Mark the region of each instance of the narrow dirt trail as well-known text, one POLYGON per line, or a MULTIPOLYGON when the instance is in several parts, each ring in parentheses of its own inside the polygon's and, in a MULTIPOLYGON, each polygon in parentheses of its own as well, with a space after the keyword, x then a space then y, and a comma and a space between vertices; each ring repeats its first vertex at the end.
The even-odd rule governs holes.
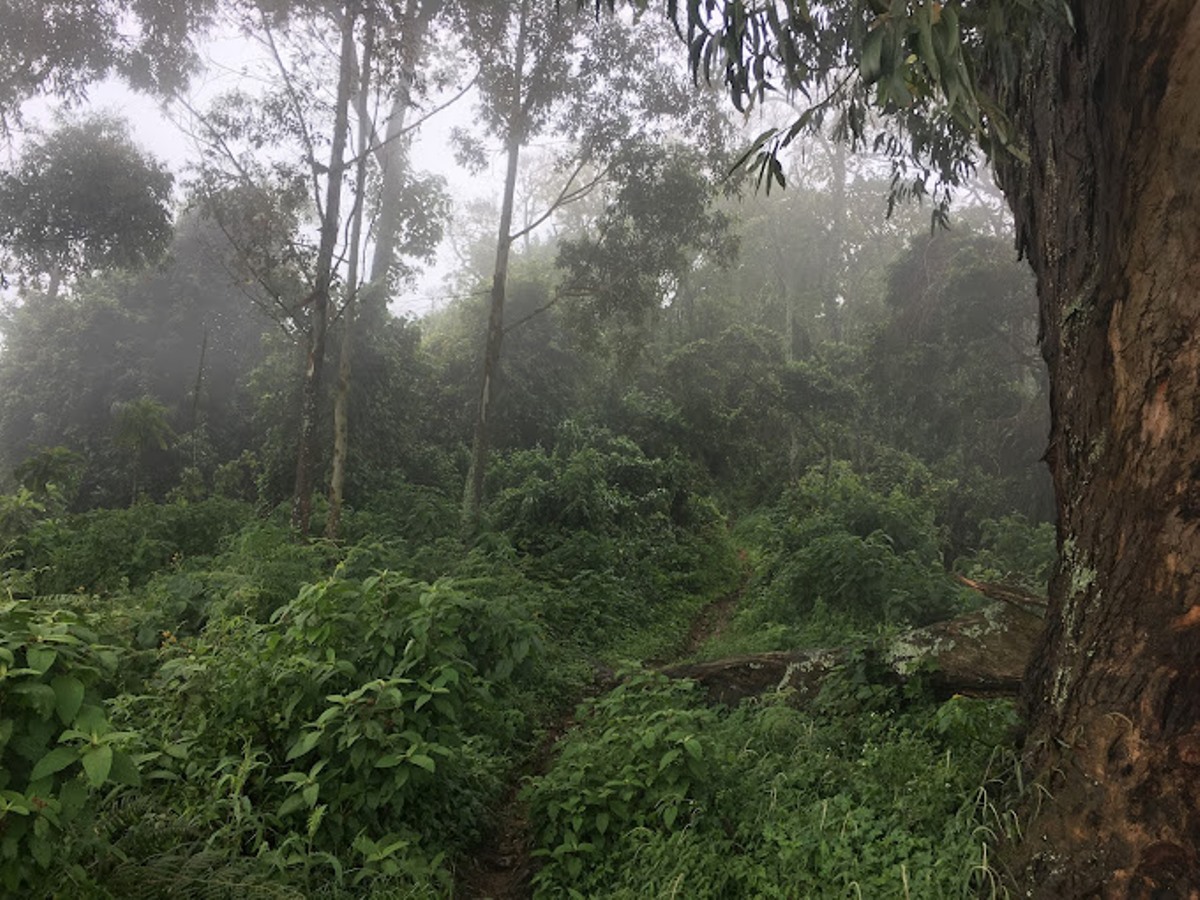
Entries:
MULTIPOLYGON (((526 779, 546 773, 552 761, 555 745, 575 726, 574 713, 566 715, 547 730, 531 759, 514 776, 506 792, 493 828, 473 857, 460 872, 454 892, 454 900, 527 900, 531 895, 530 881, 534 871, 532 827, 526 806, 519 797, 526 779)), ((749 571, 743 556, 743 576, 737 588, 699 609, 673 660, 647 662, 656 668, 692 654, 708 639, 723 632, 732 618, 749 578, 749 571)), ((605 692, 614 685, 614 676, 611 670, 599 669, 586 695, 594 696, 605 692)))
POLYGON ((519 796, 527 778, 542 774, 548 769, 555 745, 574 725, 574 717, 565 717, 544 734, 532 759, 516 773, 507 789, 494 825, 475 855, 460 872, 454 893, 455 900, 522 900, 531 894, 533 836, 526 806, 519 796))

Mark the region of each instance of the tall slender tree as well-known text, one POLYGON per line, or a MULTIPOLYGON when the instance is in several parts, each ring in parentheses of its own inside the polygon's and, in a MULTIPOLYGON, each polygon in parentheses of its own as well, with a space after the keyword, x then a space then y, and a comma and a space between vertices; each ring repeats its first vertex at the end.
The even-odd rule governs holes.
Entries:
MULTIPOLYGON (((312 288, 304 303, 309 309, 309 333, 300 412, 300 430, 291 518, 292 526, 302 535, 308 533, 311 518, 314 458, 316 453, 318 405, 323 380, 330 299, 335 274, 334 261, 341 221, 341 201, 350 109, 357 55, 355 32, 358 16, 357 3, 347 3, 341 11, 337 85, 333 111, 334 117, 328 157, 324 202, 320 210, 320 236, 312 288)), ((319 165, 314 157, 310 162, 314 169, 319 165)))
POLYGON ((354 179, 356 190, 350 216, 350 232, 347 250, 348 261, 342 309, 342 334, 337 375, 334 412, 334 440, 329 493, 329 508, 324 535, 332 540, 338 537, 342 510, 349 438, 347 406, 350 388, 354 327, 359 295, 359 261, 363 236, 365 204, 365 187, 369 155, 367 150, 372 124, 369 107, 375 40, 375 22, 372 9, 364 10, 364 37, 361 57, 358 61, 358 84, 355 99, 357 118, 357 156, 354 179))
POLYGON ((479 83, 483 124, 502 142, 505 170, 489 296, 489 312, 472 446, 471 465, 464 492, 463 519, 466 533, 476 531, 480 519, 504 335, 506 287, 513 245, 567 205, 589 194, 604 178, 623 146, 651 136, 661 140, 686 129, 694 139, 718 146, 721 130, 715 117, 702 111, 685 88, 681 71, 661 59, 661 33, 649 23, 605 20, 524 0, 498 4, 465 4, 455 7, 460 29, 480 64, 479 83), (561 154, 557 172, 560 186, 545 210, 515 230, 513 219, 522 149, 536 134, 553 131, 569 149, 561 154))
POLYGON ((309 531, 317 462, 321 457, 319 418, 326 393, 324 373, 329 328, 338 315, 337 296, 342 296, 342 348, 334 414, 333 513, 325 528, 336 531, 344 488, 348 442, 348 402, 354 319, 362 298, 375 317, 386 315, 387 295, 404 252, 423 254, 428 248, 405 233, 412 225, 404 194, 414 181, 404 161, 405 119, 413 98, 409 74, 419 63, 423 34, 437 10, 438 3, 385 3, 378 0, 354 0, 343 4, 256 4, 241 10, 239 23, 264 48, 266 89, 260 94, 231 92, 197 117, 207 162, 204 180, 208 207, 240 252, 242 267, 281 317, 285 330, 299 337, 305 346, 292 503, 292 524, 301 535, 309 531), (376 221, 376 265, 360 299, 362 258, 369 248, 369 212, 376 221), (324 58, 311 51, 332 26, 338 35, 337 47, 324 58), (392 111, 385 136, 378 135, 378 108, 389 103, 392 111), (259 151, 266 145, 285 151, 268 160, 259 151), (276 234, 290 219, 295 227, 291 234, 276 234), (411 24, 419 35, 406 37, 399 29, 411 24), (368 200, 376 182, 382 187, 375 202, 368 200), (325 75, 336 85, 330 98, 325 75))
POLYGON ((345 298, 341 315, 341 341, 334 406, 334 445, 330 476, 329 511, 324 534, 332 540, 339 532, 349 454, 351 375, 359 317, 365 314, 376 327, 387 317, 387 302, 408 257, 430 257, 441 235, 437 220, 443 207, 434 190, 415 216, 410 199, 418 192, 409 161, 410 113, 415 103, 414 82, 426 49, 427 33, 441 8, 439 0, 412 0, 406 3, 387 4, 387 9, 366 6, 364 12, 369 39, 364 37, 356 108, 358 131, 354 201, 349 246, 345 298), (359 286, 360 257, 365 237, 363 227, 368 208, 368 164, 374 162, 377 185, 373 205, 373 248, 369 279, 359 286), (373 79, 389 78, 385 93, 391 93, 383 138, 376 133, 376 117, 370 106, 373 79), (374 49, 376 32, 382 26, 385 38, 391 36, 391 54, 379 67, 374 49), (372 75, 372 68, 383 69, 372 75))
POLYGON ((479 22, 472 32, 482 45, 485 108, 492 127, 501 135, 504 148, 505 168, 495 256, 491 281, 489 311, 470 467, 464 501, 464 524, 471 531, 478 526, 489 447, 491 410, 504 333, 504 314, 509 260, 513 242, 512 221, 521 148, 542 122, 554 87, 565 74, 567 32, 564 21, 535 8, 530 0, 517 0, 512 4, 493 4, 498 15, 504 16, 491 22, 479 22))

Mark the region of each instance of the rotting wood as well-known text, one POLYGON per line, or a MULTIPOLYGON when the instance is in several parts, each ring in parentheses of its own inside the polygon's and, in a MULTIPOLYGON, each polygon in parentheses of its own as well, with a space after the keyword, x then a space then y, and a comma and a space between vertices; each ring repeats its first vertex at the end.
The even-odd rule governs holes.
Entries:
MULTIPOLYGON (((880 662, 902 682, 918 669, 925 672, 936 692, 947 696, 958 694, 979 697, 1015 696, 1019 690, 1034 646, 1043 627, 1040 620, 1023 608, 999 602, 969 614, 904 633, 888 641, 878 652, 880 662)), ((849 650, 836 648, 767 652, 698 663, 676 664, 661 670, 670 677, 693 679, 703 686, 712 702, 733 705, 746 698, 784 690, 790 691, 791 701, 801 705, 815 698, 827 676, 851 657, 849 650)))

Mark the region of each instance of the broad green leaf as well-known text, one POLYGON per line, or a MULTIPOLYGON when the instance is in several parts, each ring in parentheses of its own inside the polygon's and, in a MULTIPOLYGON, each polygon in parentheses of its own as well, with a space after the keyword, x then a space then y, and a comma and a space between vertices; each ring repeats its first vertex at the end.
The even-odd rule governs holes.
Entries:
POLYGON ((315 806, 319 795, 320 785, 315 783, 305 785, 301 792, 301 795, 307 807, 311 809, 315 806))
POLYGON ((311 751, 319 742, 322 736, 323 732, 318 730, 306 731, 293 745, 285 758, 289 761, 304 755, 311 751))
POLYGON ((84 694, 84 685, 78 678, 68 675, 54 677, 51 683, 55 696, 57 713, 61 722, 65 725, 72 724, 82 705, 84 694))
POLYGON ((30 780, 36 782, 67 767, 80 758, 77 749, 69 747, 56 747, 50 751, 37 762, 30 775, 30 780))
POLYGON ((29 849, 34 860, 41 869, 48 869, 53 858, 55 842, 43 837, 34 836, 29 843, 29 849))
POLYGON ((28 646, 26 653, 27 665, 39 674, 47 672, 57 659, 58 651, 52 648, 37 646, 28 646))
POLYGON ((49 685, 42 683, 19 684, 11 690, 12 695, 21 696, 27 699, 28 705, 40 716, 48 718, 52 715, 56 700, 53 690, 49 685))
POLYGON ((304 798, 299 794, 291 794, 283 801, 278 810, 278 815, 282 817, 286 816, 293 812, 303 809, 305 806, 304 798))
POLYGON ((140 786, 141 778, 137 767, 132 757, 127 752, 116 750, 113 755, 111 772, 109 774, 110 779, 116 783, 134 787, 140 786))
POLYGON ((112 767, 114 754, 111 745, 103 744, 84 753, 81 761, 90 784, 97 788, 103 785, 108 778, 112 767))
POLYGON ((432 773, 436 770, 436 762, 429 756, 417 753, 411 756, 408 760, 411 764, 422 768, 432 773))
POLYGON ((74 726, 81 731, 99 735, 107 734, 110 728, 103 709, 98 706, 90 704, 84 704, 74 718, 74 726))
POLYGON ((88 791, 85 782, 79 778, 71 778, 63 783, 59 790, 58 797, 61 807, 63 818, 67 820, 73 819, 84 807, 88 799, 88 791))

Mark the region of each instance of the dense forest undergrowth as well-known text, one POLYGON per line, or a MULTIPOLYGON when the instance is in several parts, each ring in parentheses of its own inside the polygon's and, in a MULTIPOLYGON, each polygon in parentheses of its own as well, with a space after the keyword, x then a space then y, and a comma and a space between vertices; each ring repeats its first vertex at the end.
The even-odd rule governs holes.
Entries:
MULTIPOLYGON (((161 371, 163 347, 204 328, 168 302, 149 307, 131 275, 11 310, 0 419, 9 456, 25 453, 0 504, 4 562, 0 625, 0 882, 10 894, 74 897, 930 897, 1004 893, 992 848, 1022 826, 1004 810, 1021 777, 1013 754, 1018 724, 1010 701, 937 696, 919 677, 899 685, 877 666, 872 650, 901 629, 951 617, 981 603, 952 578, 955 573, 1042 590, 1055 549, 1035 465, 1039 382, 995 330, 1029 331, 1006 304, 1022 294, 981 238, 915 237, 877 282, 886 302, 829 334, 815 317, 803 358, 789 358, 776 332, 718 304, 650 325, 632 345, 628 330, 575 331, 567 312, 546 312, 512 337, 479 523, 463 531, 471 372, 462 348, 483 314, 478 303, 455 305, 425 324, 386 319, 365 341, 353 402, 357 432, 337 539, 300 538, 287 503, 289 360, 268 333, 243 374, 160 401, 146 394, 111 402, 109 415, 64 401, 88 385, 116 393, 161 371), (726 708, 659 670, 668 663, 805 647, 841 647, 848 659, 813 702, 795 706, 786 690, 726 708), (125 357, 88 356, 99 317, 128 326, 125 357), (14 437, 31 420, 55 445, 31 449, 14 437), (63 409, 54 421, 33 412, 32 402, 63 409), (221 389, 222 415, 205 391, 221 389), (37 356, 50 340, 66 350, 37 356), (897 340, 920 325, 919 342, 897 340)), ((535 310, 546 292, 531 280, 514 296, 535 310)))
MULTIPOLYGON (((402 276, 351 284, 322 268, 337 313, 322 320, 309 300, 318 256, 304 199, 267 187, 197 181, 181 213, 129 260, 26 273, 0 318, 0 468, 8 479, 0 506, 0 889, 14 896, 145 898, 458 897, 948 897, 1005 894, 993 849, 1024 826, 1005 810, 1025 785, 1014 755, 1019 723, 1009 700, 940 696, 920 674, 900 684, 879 666, 876 649, 905 629, 953 617, 980 605, 954 574, 1043 591, 1055 548, 1043 454, 1047 413, 1031 287, 988 203, 965 207, 953 231, 933 233, 912 207, 881 220, 886 184, 821 140, 783 198, 740 197, 713 177, 714 158, 658 141, 610 163, 611 178, 546 232, 527 232, 507 246, 498 326, 489 208, 468 209, 454 299, 420 320, 393 316, 376 288, 402 289, 402 276), (664 674, 667 664, 800 648, 838 648, 845 661, 804 704, 786 689, 721 707, 694 683, 664 674), (310 380, 315 332, 344 362, 336 379, 310 380)), ((64 128, 18 176, 38 182, 58 154, 148 166, 112 119, 64 128)), ((444 197, 409 184, 415 257, 428 256, 444 197)))
MULTIPOLYGON (((464 546, 456 503, 446 491, 399 481, 347 515, 344 541, 296 542, 279 513, 263 517, 244 501, 215 497, 48 516, 26 500, 26 527, 8 543, 3 610, 3 875, 8 891, 124 897, 481 896, 959 896, 1000 889, 988 849, 1010 826, 994 793, 1012 774, 1015 717, 1008 701, 937 699, 917 679, 900 688, 872 670, 871 642, 904 624, 943 618, 972 606, 943 565, 932 494, 875 484, 845 464, 818 464, 773 502, 730 523, 692 464, 655 458, 607 430, 568 426, 553 449, 506 453, 497 463, 487 534, 464 546), (814 702, 799 710, 777 695, 729 709, 709 706, 697 689, 642 664, 766 649, 833 645, 861 648, 814 702), (488 881, 484 857, 500 831, 523 829, 504 879, 488 881)), ((1010 518, 958 567, 984 574, 1045 565, 1044 533, 1010 518)))

